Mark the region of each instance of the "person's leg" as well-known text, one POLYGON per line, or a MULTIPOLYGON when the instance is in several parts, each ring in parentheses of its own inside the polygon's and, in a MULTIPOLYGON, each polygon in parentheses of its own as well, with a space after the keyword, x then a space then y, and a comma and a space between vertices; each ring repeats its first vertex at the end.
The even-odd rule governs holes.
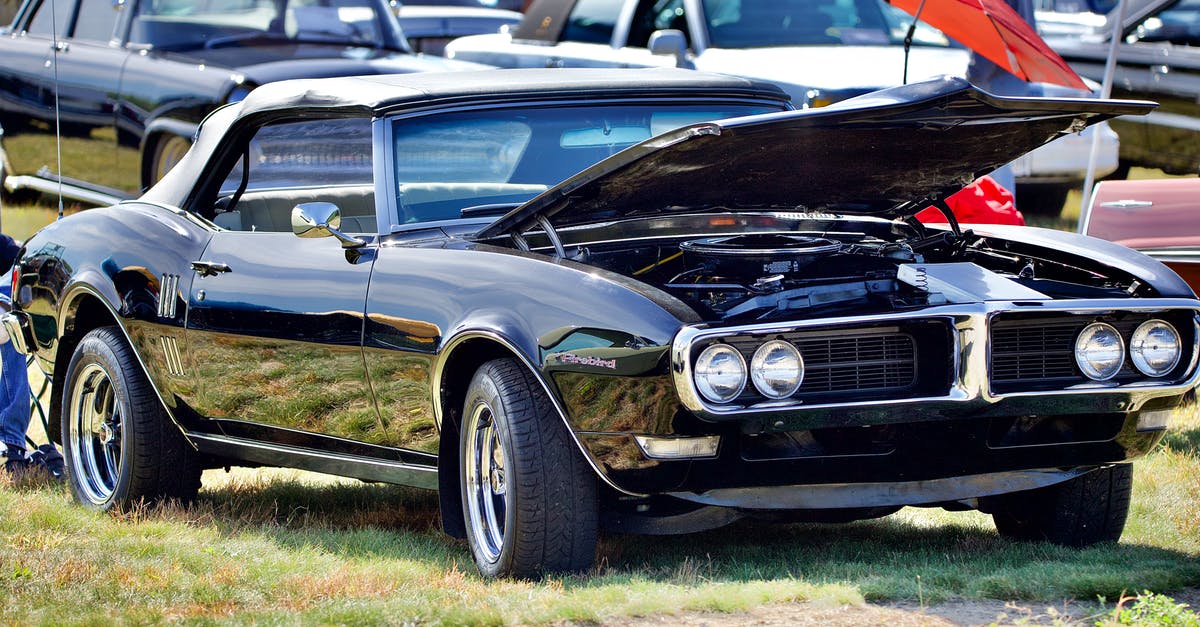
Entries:
POLYGON ((0 400, 0 442, 6 446, 7 467, 24 461, 26 434, 30 419, 30 407, 31 392, 28 380, 27 365, 24 357, 16 351, 10 341, 0 344, 0 400))

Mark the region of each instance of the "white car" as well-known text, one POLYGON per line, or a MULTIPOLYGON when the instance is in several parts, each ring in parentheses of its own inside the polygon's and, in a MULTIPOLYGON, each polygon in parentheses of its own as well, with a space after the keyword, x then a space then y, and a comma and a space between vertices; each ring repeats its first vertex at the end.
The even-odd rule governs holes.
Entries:
MULTIPOLYGON (((903 42, 913 18, 880 0, 539 0, 526 12, 524 20, 510 32, 463 37, 450 42, 444 51, 447 57, 503 67, 646 67, 677 66, 771 81, 788 92, 797 108, 822 106, 878 89, 941 75, 965 76, 970 53, 937 30, 919 23, 907 54, 903 42)), ((1014 167, 1019 176, 1022 210, 1031 213, 1058 213, 1069 190, 1084 180, 1091 134, 1063 139, 1022 158, 1014 167)), ((1108 173, 1117 167, 1117 136, 1105 125, 1098 126, 1102 148, 1097 173, 1108 173)))

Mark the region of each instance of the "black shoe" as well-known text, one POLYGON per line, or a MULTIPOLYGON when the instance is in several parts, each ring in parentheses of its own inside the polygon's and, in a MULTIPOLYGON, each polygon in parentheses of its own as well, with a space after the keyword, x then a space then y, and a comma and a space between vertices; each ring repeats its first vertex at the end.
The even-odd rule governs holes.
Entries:
POLYGON ((45 469, 52 479, 59 480, 64 479, 65 468, 64 459, 62 455, 53 444, 42 444, 28 457, 28 463, 33 464, 45 469))
POLYGON ((23 473, 29 466, 29 460, 25 455, 25 449, 21 446, 7 444, 4 456, 6 459, 4 466, 5 471, 11 475, 23 473))

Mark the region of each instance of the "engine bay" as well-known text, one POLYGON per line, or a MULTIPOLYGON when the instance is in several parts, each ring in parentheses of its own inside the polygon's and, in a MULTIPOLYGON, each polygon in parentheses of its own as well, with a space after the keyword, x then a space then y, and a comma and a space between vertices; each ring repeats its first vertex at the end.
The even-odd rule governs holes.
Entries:
POLYGON ((1082 263, 1075 265, 1027 251, 1011 251, 969 231, 964 233, 916 227, 911 232, 894 222, 889 229, 876 224, 858 233, 841 228, 818 231, 746 231, 689 238, 632 239, 634 246, 611 241, 575 248, 574 260, 617 272, 662 289, 692 306, 707 320, 740 323, 777 320, 798 316, 859 315, 908 310, 949 303, 994 300, 1026 301, 1061 298, 1122 298, 1151 295, 1151 290, 1134 279, 1082 263))

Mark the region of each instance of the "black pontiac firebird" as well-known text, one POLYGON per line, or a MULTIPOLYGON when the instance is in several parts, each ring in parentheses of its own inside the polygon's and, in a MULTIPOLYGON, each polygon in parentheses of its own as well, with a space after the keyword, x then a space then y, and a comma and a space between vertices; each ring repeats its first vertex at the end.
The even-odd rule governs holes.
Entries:
POLYGON ((1194 400, 1200 303, 1185 283, 1159 262, 1110 243, 1069 233, 1012 227, 928 228, 910 218, 979 175, 1059 135, 1116 115, 1145 113, 1149 102, 994 98, 954 78, 889 89, 820 110, 791 111, 777 88, 738 79, 671 70, 512 70, 470 74, 347 78, 271 84, 210 115, 186 158, 141 199, 65 218, 31 237, 13 274, 17 307, 4 326, 53 380, 52 415, 59 422, 74 495, 99 509, 197 494, 202 469, 230 465, 286 466, 440 490, 444 530, 466 539, 483 574, 525 576, 590 566, 600 528, 647 533, 690 532, 752 516, 783 520, 846 520, 882 516, 909 504, 991 512, 1001 535, 1081 545, 1119 538, 1132 490, 1129 461, 1155 446, 1175 409, 1194 400))

